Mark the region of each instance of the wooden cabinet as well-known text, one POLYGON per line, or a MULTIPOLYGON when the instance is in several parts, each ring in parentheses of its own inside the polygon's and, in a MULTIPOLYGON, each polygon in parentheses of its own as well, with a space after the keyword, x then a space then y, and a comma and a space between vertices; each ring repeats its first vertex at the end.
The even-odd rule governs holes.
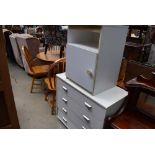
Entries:
POLYGON ((17 116, 17 114, 14 101, 11 85, 8 68, 7 63, 6 52, 4 46, 4 40, 2 32, 2 28, 0 25, 0 128, 19 128, 19 124, 17 116))
POLYGON ((100 93, 105 90, 109 89, 115 86, 117 82, 120 67, 124 49, 128 27, 126 26, 70 26, 68 32, 68 41, 66 51, 66 61, 67 59, 66 68, 66 76, 71 80, 88 91, 93 95, 100 93))
POLYGON ((0 93, 0 128, 4 126, 7 126, 10 122, 9 115, 7 110, 7 106, 3 103, 5 103, 5 99, 4 94, 1 90, 0 93))
POLYGON ((148 60, 151 48, 151 44, 142 44, 130 42, 126 42, 126 44, 124 52, 124 57, 128 60, 133 60, 144 63, 145 62, 149 61, 148 60))
POLYGON ((124 57, 128 60, 133 60, 138 61, 144 63, 148 61, 149 53, 150 55, 151 43, 151 36, 150 31, 152 31, 148 29, 151 29, 146 25, 131 25, 133 26, 129 26, 129 32, 128 30, 127 40, 124 52, 124 57))
POLYGON ((106 117, 116 112, 117 110, 121 105, 124 99, 127 95, 128 93, 124 90, 118 87, 114 87, 95 96, 93 96, 82 88, 70 80, 66 78, 65 72, 57 75, 57 95, 56 97, 58 109, 58 117, 67 128, 84 129, 100 129, 104 127, 104 122, 106 117))

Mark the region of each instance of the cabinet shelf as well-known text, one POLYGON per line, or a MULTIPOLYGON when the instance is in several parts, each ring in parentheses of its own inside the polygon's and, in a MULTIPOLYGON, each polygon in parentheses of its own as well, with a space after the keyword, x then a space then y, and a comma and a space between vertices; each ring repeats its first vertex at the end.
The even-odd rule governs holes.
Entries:
POLYGON ((98 53, 98 43, 92 42, 86 42, 82 43, 69 43, 67 44, 78 48, 80 48, 94 53, 98 53))
POLYGON ((100 33, 102 26, 98 25, 73 25, 69 26, 70 29, 74 29, 78 30, 89 31, 93 32, 100 33))

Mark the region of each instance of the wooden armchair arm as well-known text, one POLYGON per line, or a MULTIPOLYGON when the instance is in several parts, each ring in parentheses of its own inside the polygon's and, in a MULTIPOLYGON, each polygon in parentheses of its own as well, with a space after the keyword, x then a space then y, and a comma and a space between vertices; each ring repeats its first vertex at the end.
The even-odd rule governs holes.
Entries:
POLYGON ((139 75, 139 76, 131 80, 130 80, 126 83, 126 87, 130 88, 131 86, 131 88, 135 87, 139 87, 144 89, 148 89, 149 90, 154 91, 155 87, 155 78, 152 74, 153 77, 151 78, 147 78, 142 75, 139 75))

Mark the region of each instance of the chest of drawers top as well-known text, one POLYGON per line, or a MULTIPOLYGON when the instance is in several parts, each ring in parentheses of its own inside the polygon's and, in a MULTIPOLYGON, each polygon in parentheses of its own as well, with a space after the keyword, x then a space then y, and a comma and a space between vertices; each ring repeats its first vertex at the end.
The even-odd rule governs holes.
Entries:
POLYGON ((64 83, 62 84, 66 84, 73 88, 88 98, 102 107, 106 109, 108 108, 119 101, 123 99, 128 95, 127 91, 124 90, 116 86, 101 93, 94 96, 70 80, 66 78, 66 74, 64 73, 60 73, 62 74, 57 74, 57 79, 63 81, 64 83))

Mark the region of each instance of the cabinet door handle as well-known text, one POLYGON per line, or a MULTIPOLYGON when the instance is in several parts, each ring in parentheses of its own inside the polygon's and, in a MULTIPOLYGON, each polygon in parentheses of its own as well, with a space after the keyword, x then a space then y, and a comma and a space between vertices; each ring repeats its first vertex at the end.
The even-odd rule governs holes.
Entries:
POLYGON ((67 113, 67 110, 64 108, 61 109, 66 113, 67 113))
POLYGON ((86 129, 83 125, 82 128, 82 129, 86 129))
POLYGON ((63 90, 66 92, 69 90, 64 86, 62 86, 63 90))
POLYGON ((61 118, 63 119, 65 123, 67 123, 67 119, 65 117, 61 118))
POLYGON ((94 77, 94 75, 92 69, 89 69, 86 71, 88 75, 92 78, 94 77))
POLYGON ((63 98, 62 97, 62 102, 63 100, 66 104, 67 103, 67 99, 63 98))
POLYGON ((83 115, 83 117, 88 123, 90 120, 87 116, 83 115))
POLYGON ((85 106, 89 109, 93 108, 92 107, 91 105, 86 102, 84 102, 85 106))

